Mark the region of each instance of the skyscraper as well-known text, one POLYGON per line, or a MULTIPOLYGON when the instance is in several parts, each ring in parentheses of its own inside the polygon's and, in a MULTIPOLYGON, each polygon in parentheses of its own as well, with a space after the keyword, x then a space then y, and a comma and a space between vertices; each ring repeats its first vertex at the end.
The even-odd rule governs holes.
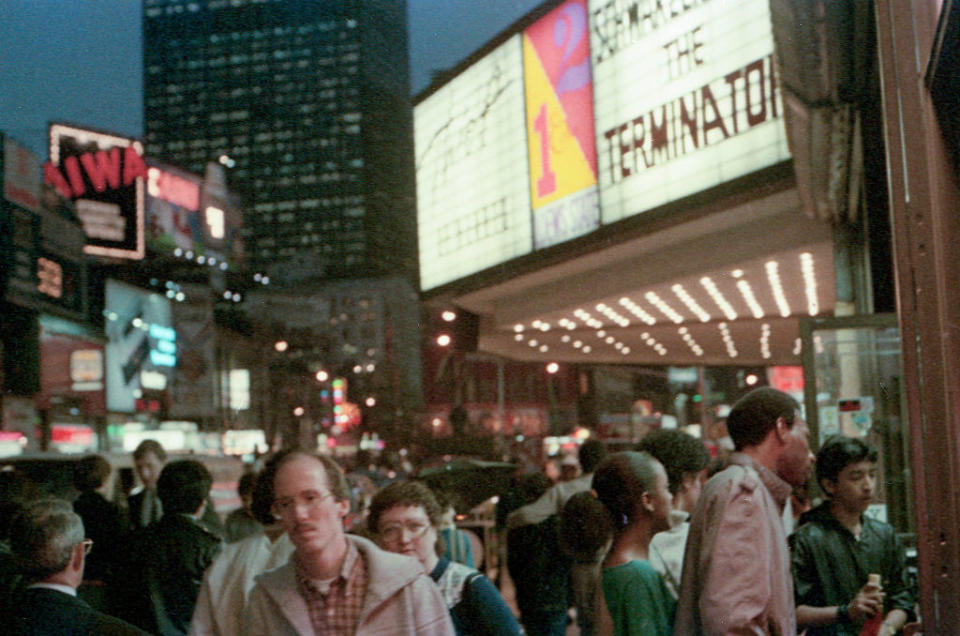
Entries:
POLYGON ((249 265, 281 282, 283 275, 296 271, 297 278, 352 278, 401 274, 416 285, 416 244, 413 187, 413 159, 405 0, 144 0, 144 91, 147 153, 199 173, 207 160, 221 158, 230 167, 229 184, 246 200, 245 237, 249 265))

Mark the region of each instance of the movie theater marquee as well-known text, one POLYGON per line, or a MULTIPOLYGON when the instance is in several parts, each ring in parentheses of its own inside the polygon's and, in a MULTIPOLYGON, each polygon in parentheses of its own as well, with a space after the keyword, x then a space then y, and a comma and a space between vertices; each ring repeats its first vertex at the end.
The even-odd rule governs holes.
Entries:
POLYGON ((521 42, 518 34, 507 41, 418 105, 415 111, 415 133, 419 243, 422 288, 429 289, 530 252, 532 247, 524 113, 521 42))
POLYGON ((773 41, 767 0, 691 0, 655 1, 591 0, 591 47, 594 78, 596 131, 602 223, 610 223, 679 199, 789 158, 777 83, 773 65, 773 41))
POLYGON ((594 231, 600 225, 614 223, 787 160, 789 156, 774 60, 774 48, 768 0, 568 0, 488 53, 417 104, 414 111, 421 285, 425 291, 594 231), (578 61, 583 49, 584 17, 589 31, 589 60, 578 61), (592 127, 594 144, 586 143, 583 131, 592 127))

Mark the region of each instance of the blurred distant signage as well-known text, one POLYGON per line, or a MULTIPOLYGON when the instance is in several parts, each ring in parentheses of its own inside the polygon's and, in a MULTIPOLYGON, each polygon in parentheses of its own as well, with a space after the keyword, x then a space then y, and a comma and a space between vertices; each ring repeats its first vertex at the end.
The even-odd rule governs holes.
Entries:
POLYGON ((58 401, 74 404, 83 416, 101 416, 106 414, 104 376, 104 354, 103 345, 81 337, 58 332, 56 321, 45 317, 41 319, 40 356, 40 391, 36 397, 38 408, 49 409, 58 401))
POLYGON ((135 140, 61 124, 53 124, 50 128, 50 160, 43 168, 44 180, 62 196, 75 201, 77 214, 83 223, 87 238, 85 252, 99 256, 140 260, 144 255, 144 210, 147 167, 143 157, 143 145, 135 140))
POLYGON ((169 300, 163 296, 109 279, 106 284, 105 305, 105 329, 108 339, 106 350, 107 405, 110 411, 130 413, 137 410, 138 403, 145 410, 149 410, 152 403, 160 404, 162 396, 148 393, 155 390, 142 384, 143 371, 158 373, 170 378, 177 359, 176 333, 171 324, 171 310, 169 300))
POLYGON ((594 135, 593 88, 590 64, 590 46, 586 0, 569 0, 534 23, 523 33, 523 60, 531 208, 533 212, 534 246, 540 249, 595 230, 599 225, 599 211, 597 197, 597 158, 594 135))
POLYGON ((204 263, 214 267, 222 263, 237 266, 243 261, 243 246, 241 237, 242 215, 234 195, 226 189, 222 165, 213 163, 209 165, 204 178, 150 160, 147 172, 147 228, 146 239, 148 250, 168 255, 179 249, 181 254, 191 253, 196 257, 203 256, 204 263))
POLYGON ((40 164, 35 155, 26 148, 8 137, 1 135, 3 143, 3 154, 0 158, 0 170, 3 180, 3 196, 6 200, 27 210, 34 212, 40 212, 40 197, 41 175, 40 164))
POLYGON ((414 111, 421 283, 426 291, 532 252, 596 231, 600 226, 651 210, 789 159, 779 87, 773 60, 774 47, 768 0, 703 0, 678 2, 622 2, 618 0, 568 0, 505 41, 417 103, 414 111))
POLYGON ((590 0, 591 28, 602 222, 610 223, 690 195, 789 158, 779 90, 774 67, 772 29, 768 0, 736 0, 669 3, 669 9, 653 3, 623 3, 610 0, 590 0))
POLYGON ((799 366, 774 366, 772 371, 770 383, 774 388, 793 395, 804 393, 804 386, 803 367, 799 366))
POLYGON ((530 252, 532 247, 528 186, 527 149, 525 134, 521 39, 518 35, 511 38, 417 105, 414 111, 418 208, 418 228, 422 288, 430 289, 530 252))

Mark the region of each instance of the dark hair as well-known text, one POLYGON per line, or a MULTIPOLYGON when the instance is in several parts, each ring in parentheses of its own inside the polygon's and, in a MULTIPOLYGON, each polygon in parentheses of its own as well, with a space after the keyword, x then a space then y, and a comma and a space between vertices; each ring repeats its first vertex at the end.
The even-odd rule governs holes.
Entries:
POLYGON ((351 495, 350 488, 342 469, 338 463, 329 456, 300 449, 288 449, 278 453, 267 463, 258 480, 268 480, 272 506, 276 477, 280 469, 288 463, 299 458, 311 458, 319 462, 324 470, 327 486, 336 501, 350 501, 351 495))
POLYGON ((74 486, 81 492, 88 492, 93 491, 99 488, 105 483, 109 476, 111 471, 111 466, 108 461, 101 456, 96 454, 86 456, 79 460, 74 467, 74 486))
POLYGON ((710 454, 701 440, 687 433, 677 429, 661 429, 652 432, 642 439, 637 446, 638 451, 647 452, 658 460, 664 467, 667 474, 669 491, 674 495, 680 492, 683 482, 683 478, 690 473, 697 473, 706 468, 710 461, 710 454))
POLYGON ((7 540, 10 524, 15 516, 19 513, 25 503, 36 500, 37 488, 33 481, 19 469, 6 467, 0 470, 0 541, 7 540))
POLYGON ((161 501, 165 513, 194 513, 208 497, 212 483, 212 476, 206 467, 201 463, 195 460, 178 460, 165 465, 159 476, 157 484, 157 494, 161 501))
POLYGON ((423 508, 432 526, 438 529, 441 523, 443 511, 434 494, 424 483, 415 481, 401 481, 389 484, 378 491, 371 500, 367 522, 369 530, 375 534, 379 534, 379 520, 382 514, 396 506, 419 506, 423 508))
POLYGON ((835 483, 841 471, 850 464, 865 461, 876 463, 878 455, 877 450, 858 438, 845 437, 841 435, 833 435, 826 440, 816 455, 816 461, 815 465, 818 484, 825 480, 835 483))
POLYGON ((245 472, 240 478, 238 482, 237 491, 239 496, 251 495, 254 489, 256 480, 256 473, 252 472, 245 472))
POLYGON ((759 445, 775 427, 778 419, 783 416, 789 429, 793 427, 799 408, 797 401, 787 394, 771 387, 761 387, 751 391, 738 400, 730 410, 726 422, 729 435, 738 451, 746 447, 759 445))
POLYGON ((607 453, 606 447, 603 442, 597 439, 587 439, 580 447, 578 454, 579 463, 584 473, 590 473, 594 471, 599 463, 603 460, 607 453))
POLYGON ((643 493, 652 491, 656 474, 655 466, 658 461, 651 455, 645 452, 625 451, 611 454, 602 461, 594 473, 592 487, 601 503, 605 506, 610 514, 614 529, 624 528, 633 516, 643 493))
POLYGON ((161 462, 165 462, 167 458, 167 455, 162 445, 157 441, 153 439, 144 439, 133 452, 133 457, 135 461, 142 459, 147 453, 151 453, 157 457, 161 462))
POLYGON ((610 516, 604 504, 590 491, 575 493, 564 505, 560 512, 559 529, 559 540, 561 548, 577 562, 592 562, 596 560, 599 550, 604 547, 612 535, 613 529, 610 516))
POLYGON ((41 581, 56 573, 63 571, 69 564, 73 554, 73 548, 84 540, 84 530, 82 520, 74 511, 70 503, 56 498, 45 498, 24 505, 21 511, 14 518, 10 527, 9 544, 15 562, 22 571, 27 579, 33 582, 41 581))
POLYGON ((554 483, 542 472, 537 472, 522 476, 517 486, 518 492, 523 505, 535 501, 551 487, 554 483))

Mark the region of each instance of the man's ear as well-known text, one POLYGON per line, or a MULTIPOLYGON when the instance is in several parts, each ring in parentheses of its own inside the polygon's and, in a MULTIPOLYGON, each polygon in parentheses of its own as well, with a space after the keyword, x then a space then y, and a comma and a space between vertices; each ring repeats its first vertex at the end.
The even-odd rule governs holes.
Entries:
POLYGON ((84 568, 85 560, 85 546, 81 543, 74 546, 68 567, 71 571, 82 572, 84 568))
POLYGON ((783 416, 777 418, 774 429, 777 438, 781 443, 785 443, 790 430, 790 427, 783 416))
POLYGON ((822 490, 829 496, 833 497, 836 490, 836 483, 829 479, 825 478, 819 481, 819 484, 822 490))

